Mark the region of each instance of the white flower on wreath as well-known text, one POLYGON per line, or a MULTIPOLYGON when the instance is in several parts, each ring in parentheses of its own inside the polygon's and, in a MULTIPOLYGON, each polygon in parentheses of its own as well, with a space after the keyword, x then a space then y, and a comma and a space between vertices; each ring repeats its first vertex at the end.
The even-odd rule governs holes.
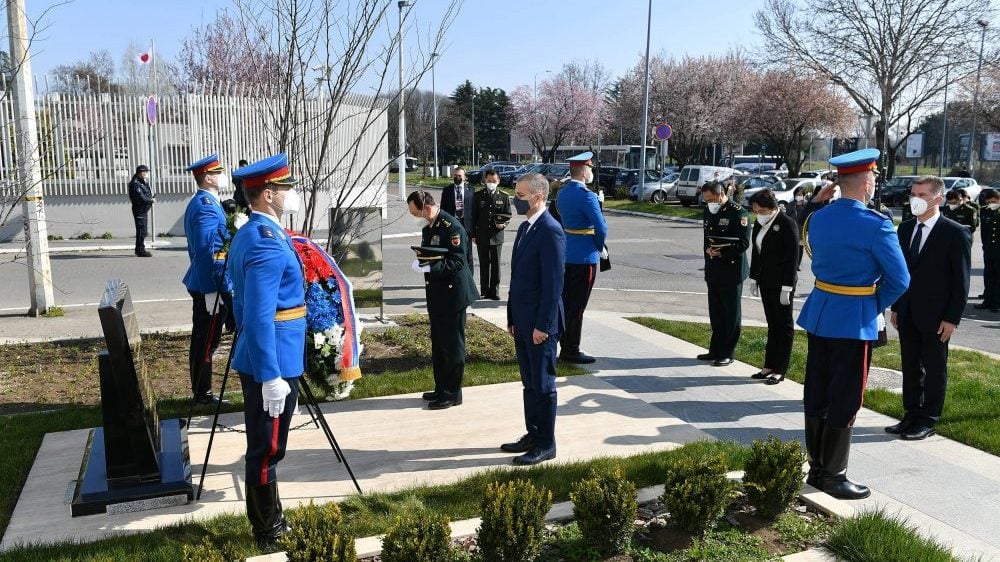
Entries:
POLYGON ((234 226, 237 231, 243 226, 249 222, 249 219, 245 213, 238 213, 234 219, 234 226))
POLYGON ((318 332, 314 334, 313 338, 314 348, 317 349, 321 349, 326 342, 327 336, 322 332, 318 332))

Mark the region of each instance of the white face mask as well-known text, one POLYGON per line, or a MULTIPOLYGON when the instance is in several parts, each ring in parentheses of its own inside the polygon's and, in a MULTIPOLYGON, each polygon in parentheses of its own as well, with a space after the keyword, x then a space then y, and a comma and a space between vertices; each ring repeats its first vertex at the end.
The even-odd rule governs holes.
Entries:
POLYGON ((594 174, 592 170, 588 166, 588 168, 584 175, 584 183, 588 184, 593 182, 594 178, 594 174))
POLYGON ((292 189, 285 192, 283 204, 280 208, 283 214, 294 214, 300 211, 301 199, 297 191, 292 189))
POLYGON ((795 195, 795 201, 798 202, 803 202, 805 199, 805 197, 801 195, 797 195, 796 197, 795 195))
POLYGON ((222 190, 228 188, 230 185, 229 176, 224 173, 219 173, 221 174, 217 174, 215 180, 217 189, 222 190))
POLYGON ((761 226, 765 225, 773 218, 774 214, 756 214, 756 220, 761 226))
POLYGON ((494 191, 498 188, 498 183, 493 182, 489 182, 485 184, 487 185, 486 186, 489 190, 494 191))
POLYGON ((712 202, 707 204, 708 209, 711 214, 717 214, 717 213, 721 207, 721 203, 716 202, 712 202))
POLYGON ((928 202, 922 198, 916 197, 911 197, 909 202, 911 211, 914 215, 919 216, 925 213, 928 209, 928 202))
POLYGON ((989 204, 988 205, 989 209, 996 211, 996 210, 1000 209, 1000 203, 991 203, 989 204))
POLYGON ((950 203, 947 205, 949 209, 953 211, 958 209, 961 205, 960 204, 956 204, 950 203))
POLYGON ((425 228, 428 224, 428 220, 421 216, 411 216, 412 221, 413 220, 414 224, 420 228, 425 228))

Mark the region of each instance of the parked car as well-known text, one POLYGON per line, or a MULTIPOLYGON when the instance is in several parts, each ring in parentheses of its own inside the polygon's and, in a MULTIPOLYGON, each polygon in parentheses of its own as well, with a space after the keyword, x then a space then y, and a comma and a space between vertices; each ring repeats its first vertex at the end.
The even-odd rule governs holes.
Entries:
POLYGON ((542 172, 550 182, 557 181, 566 181, 569 177, 569 164, 561 163, 549 164, 547 168, 542 172))
POLYGON ((480 169, 467 173, 467 180, 470 185, 477 185, 482 184, 484 174, 488 170, 492 169, 502 174, 504 172, 512 171, 518 168, 518 165, 504 162, 494 162, 483 165, 480 169))
POLYGON ((784 211, 794 202, 794 192, 801 187, 807 198, 809 194, 817 188, 821 180, 814 178, 793 178, 791 179, 783 179, 774 184, 768 186, 746 189, 743 191, 742 207, 750 208, 749 198, 754 194, 765 189, 770 189, 777 199, 779 208, 784 211))
POLYGON ((618 181, 619 175, 626 169, 616 166, 600 166, 598 169, 598 176, 597 180, 600 187, 604 189, 607 193, 613 192, 618 185, 618 181))
POLYGON ((908 175, 906 176, 896 176, 886 181, 880 190, 879 197, 882 204, 891 207, 900 207, 906 204, 909 198, 912 185, 917 176, 908 175))
MULTIPOLYGON (((644 183, 644 201, 650 201, 654 203, 663 203, 669 198, 676 198, 677 179, 679 178, 679 174, 674 173, 665 175, 661 180, 644 183)), ((639 197, 639 186, 636 184, 630 187, 630 198, 637 201, 639 197)))
POLYGON ((500 175, 500 186, 513 187, 517 180, 523 175, 527 173, 540 171, 547 164, 529 164, 508 172, 502 172, 500 175))
POLYGON ((817 170, 812 170, 808 171, 800 172, 799 177, 806 178, 813 178, 817 179, 821 178, 825 174, 833 171, 829 169, 819 169, 817 170))
POLYGON ((769 187, 781 181, 780 179, 773 175, 765 174, 761 174, 759 175, 753 175, 748 177, 742 181, 742 186, 745 191, 749 189, 755 189, 769 187))
POLYGON ((946 191, 954 189, 965 189, 968 195, 971 200, 978 201, 982 187, 974 178, 952 177, 945 177, 941 179, 944 181, 946 191))
POLYGON ((676 195, 682 205, 686 207, 695 203, 702 204, 701 188, 706 182, 714 180, 723 181, 737 173, 733 168, 703 165, 688 165, 681 170, 676 187, 676 195))

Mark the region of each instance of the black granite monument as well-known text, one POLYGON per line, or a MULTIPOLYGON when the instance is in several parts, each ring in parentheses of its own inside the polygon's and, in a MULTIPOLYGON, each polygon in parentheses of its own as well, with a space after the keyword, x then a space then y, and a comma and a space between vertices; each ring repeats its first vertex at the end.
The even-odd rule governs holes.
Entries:
POLYGON ((159 420, 155 408, 156 401, 142 358, 139 328, 127 286, 119 280, 109 282, 98 309, 107 348, 99 353, 99 364, 103 425, 90 431, 71 507, 73 517, 110 511, 137 511, 188 502, 193 498, 192 478, 186 430, 177 419, 159 420))

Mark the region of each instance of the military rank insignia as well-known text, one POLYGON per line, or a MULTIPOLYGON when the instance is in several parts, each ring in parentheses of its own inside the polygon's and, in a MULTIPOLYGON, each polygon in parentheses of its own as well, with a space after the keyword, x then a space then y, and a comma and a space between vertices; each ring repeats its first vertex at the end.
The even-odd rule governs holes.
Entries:
POLYGON ((211 204, 211 200, 210 197, 206 196, 205 195, 202 199, 203 204, 211 204))
POLYGON ((266 226, 262 225, 258 227, 259 233, 262 237, 267 238, 275 238, 273 230, 266 226))
POLYGON ((437 235, 433 235, 429 243, 433 246, 439 245, 440 243, 440 237, 437 235))
POLYGON ((741 225, 741 226, 746 227, 748 224, 748 218, 746 217, 741 217, 740 221, 741 225))
POLYGON ((461 240, 460 235, 455 235, 451 237, 451 242, 453 246, 458 247, 460 246, 460 242, 461 240))

